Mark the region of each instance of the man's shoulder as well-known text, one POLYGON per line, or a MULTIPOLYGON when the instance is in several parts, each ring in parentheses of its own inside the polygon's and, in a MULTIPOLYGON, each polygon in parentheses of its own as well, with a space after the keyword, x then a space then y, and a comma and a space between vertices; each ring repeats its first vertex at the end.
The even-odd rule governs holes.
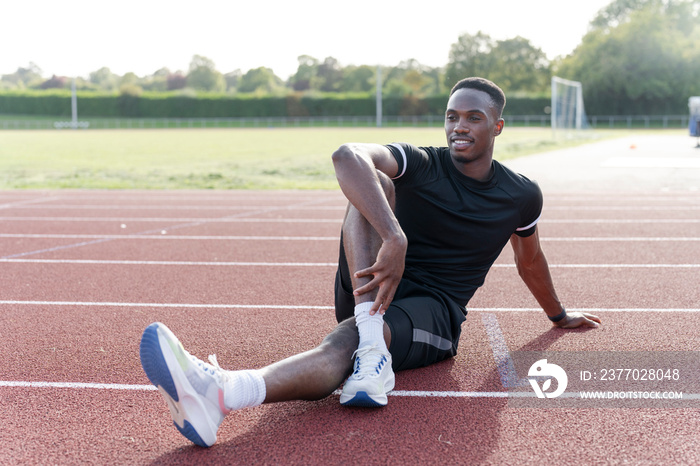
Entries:
POLYGON ((513 187, 531 191, 539 191, 540 189, 536 181, 532 180, 524 175, 517 172, 496 160, 493 160, 496 174, 500 183, 506 183, 512 185, 513 187))
POLYGON ((387 148, 393 152, 402 152, 408 155, 422 154, 430 156, 436 156, 445 153, 449 149, 446 147, 424 146, 417 146, 413 144, 404 142, 396 142, 387 144, 387 148))

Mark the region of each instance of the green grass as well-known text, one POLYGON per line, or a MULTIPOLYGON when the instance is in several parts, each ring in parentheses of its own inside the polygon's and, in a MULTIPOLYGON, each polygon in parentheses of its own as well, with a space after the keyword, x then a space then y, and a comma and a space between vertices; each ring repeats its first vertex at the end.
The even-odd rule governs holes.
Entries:
MULTIPOLYGON (((402 140, 418 145, 444 145, 445 137, 442 128, 261 128, 253 129, 111 130, 78 130, 0 131, 0 189, 45 189, 68 188, 103 189, 336 189, 337 184, 330 159, 332 152, 344 142, 372 142, 384 144, 402 140)), ((497 139, 495 157, 500 160, 586 143, 597 139, 619 136, 630 132, 610 130, 587 132, 580 138, 553 138, 551 130, 543 128, 509 128, 497 139)))

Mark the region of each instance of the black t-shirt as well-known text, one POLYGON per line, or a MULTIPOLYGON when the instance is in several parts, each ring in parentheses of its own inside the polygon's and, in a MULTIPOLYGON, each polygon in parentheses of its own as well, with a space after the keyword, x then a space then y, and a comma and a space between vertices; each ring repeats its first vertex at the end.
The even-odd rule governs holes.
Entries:
POLYGON ((460 306, 465 306, 476 291, 484 282, 487 272, 513 234, 525 237, 533 234, 542 209, 542 194, 536 183, 516 173, 494 160, 491 179, 482 182, 466 177, 454 165, 447 147, 417 147, 404 143, 387 145, 398 163, 400 169, 394 180, 396 195, 396 216, 408 240, 408 245, 404 276, 413 281, 443 292, 460 306))

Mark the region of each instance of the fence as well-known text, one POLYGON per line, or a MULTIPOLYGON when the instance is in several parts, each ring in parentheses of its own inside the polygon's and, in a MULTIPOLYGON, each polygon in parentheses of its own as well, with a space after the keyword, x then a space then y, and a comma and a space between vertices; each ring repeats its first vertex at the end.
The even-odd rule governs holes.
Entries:
MULTIPOLYGON (((118 119, 96 118, 81 119, 77 124, 78 129, 145 129, 168 128, 212 128, 301 127, 367 127, 376 126, 376 120, 374 116, 362 117, 287 117, 265 118, 196 118, 118 119)), ((636 128, 687 128, 689 121, 689 115, 668 115, 664 116, 588 116, 589 128, 613 129, 636 128)), ((28 130, 69 129, 75 126, 69 121, 61 121, 51 118, 16 118, 0 115, 0 129, 9 130, 28 130)), ((443 126, 443 116, 429 116, 401 117, 387 116, 383 118, 382 125, 388 127, 424 127, 443 126)), ((508 126, 525 127, 550 127, 550 115, 516 115, 505 117, 508 126)))

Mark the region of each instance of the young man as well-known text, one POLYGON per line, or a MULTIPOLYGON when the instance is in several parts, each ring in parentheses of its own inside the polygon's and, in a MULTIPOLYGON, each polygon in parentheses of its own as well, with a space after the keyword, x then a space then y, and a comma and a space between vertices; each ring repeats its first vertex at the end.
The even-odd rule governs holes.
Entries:
POLYGON ((221 369, 212 355, 208 365, 186 352, 175 336, 161 323, 151 324, 143 334, 140 352, 142 365, 150 381, 156 385, 168 403, 175 425, 183 435, 199 446, 211 446, 216 440, 217 428, 230 410, 273 402, 297 399, 312 400, 328 396, 344 382, 340 403, 352 406, 386 406, 388 392, 394 388, 394 371, 425 366, 455 355, 467 304, 507 242, 511 241, 519 274, 554 325, 567 329, 582 326, 597 327, 601 319, 586 313, 567 313, 558 299, 538 237, 537 224, 542 206, 541 192, 535 183, 492 160, 495 139, 505 127, 501 114, 506 101, 503 92, 492 82, 479 78, 468 78, 457 83, 450 94, 445 117, 447 148, 419 148, 406 144, 346 144, 332 155, 339 184, 349 203, 343 226, 338 273, 336 277, 336 316, 339 324, 316 348, 258 370, 230 371, 221 369))

